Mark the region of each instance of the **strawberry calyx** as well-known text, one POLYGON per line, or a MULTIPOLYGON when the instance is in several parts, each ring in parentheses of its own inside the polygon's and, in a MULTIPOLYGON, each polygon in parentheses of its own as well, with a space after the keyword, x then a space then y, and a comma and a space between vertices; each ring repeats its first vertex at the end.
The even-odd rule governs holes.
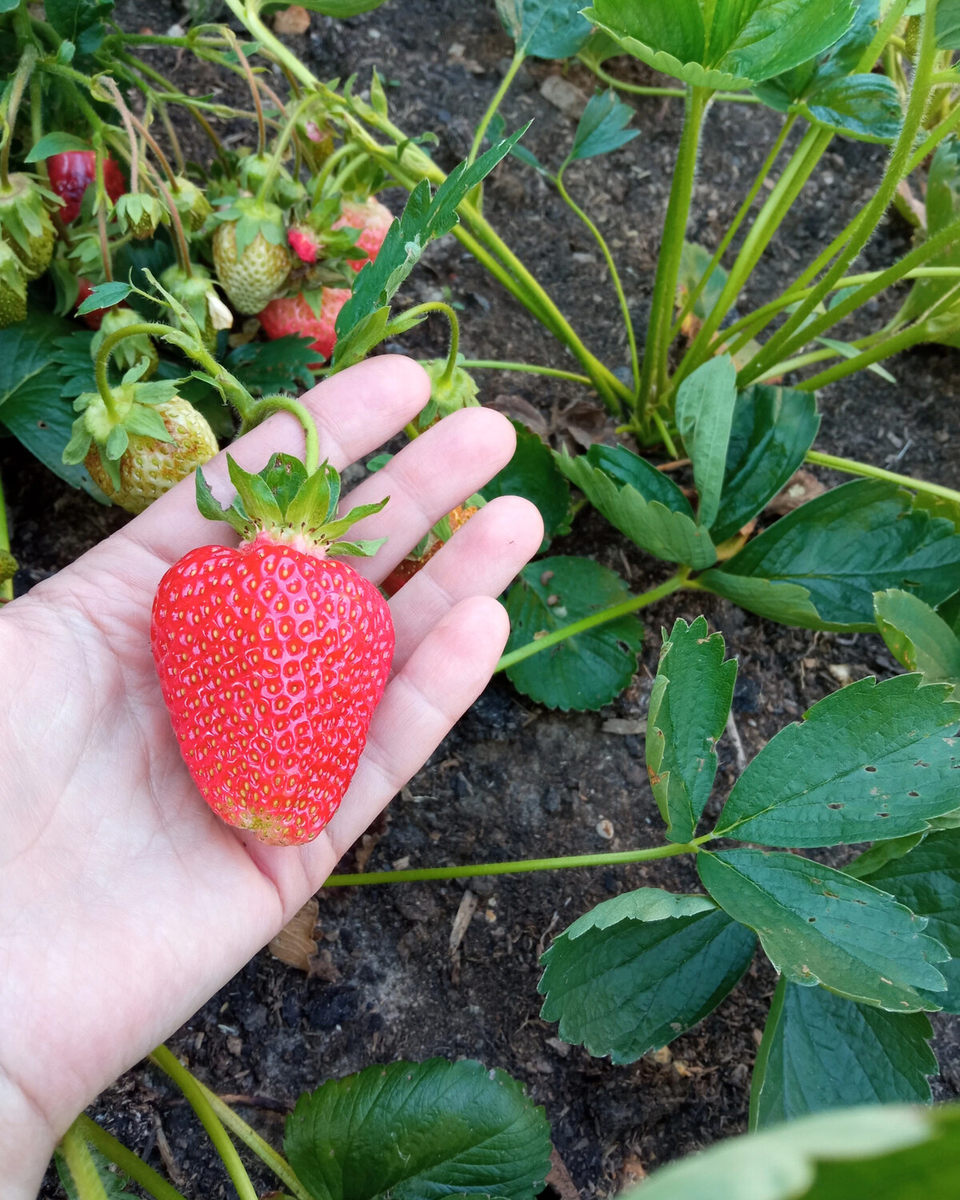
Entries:
POLYGON ((32 177, 21 172, 8 175, 8 187, 0 187, 0 238, 9 245, 20 260, 27 280, 38 278, 46 269, 53 254, 56 232, 49 213, 60 206, 61 200, 32 177))
POLYGON ((233 223, 237 260, 241 259, 245 251, 256 239, 259 233, 268 242, 274 245, 287 245, 287 238, 281 209, 274 203, 241 196, 235 199, 231 205, 217 213, 217 221, 223 223, 233 223))
POLYGON ((83 462, 95 445, 103 468, 117 492, 121 489, 120 462, 129 445, 131 434, 169 443, 175 441, 155 407, 175 398, 184 380, 169 380, 139 382, 150 364, 143 357, 137 365, 125 373, 119 386, 111 389, 110 405, 99 392, 83 393, 74 402, 73 409, 80 414, 73 424, 71 440, 63 451, 63 463, 76 465, 83 462))
POLYGON ((340 474, 326 461, 310 474, 304 463, 292 455, 276 453, 258 474, 247 473, 228 455, 229 476, 238 493, 228 508, 222 508, 214 497, 200 469, 196 472, 197 505, 203 517, 218 522, 225 521, 248 543, 268 541, 292 546, 315 557, 324 557, 331 547, 336 554, 369 557, 376 553, 387 539, 342 541, 343 535, 358 521, 380 512, 388 502, 389 496, 377 503, 358 506, 341 517, 336 516, 341 487, 340 474))
MULTIPOLYGON (((209 347, 215 344, 218 330, 233 328, 233 314, 220 297, 209 271, 201 265, 190 262, 188 271, 175 264, 166 269, 160 276, 160 283, 191 316, 201 331, 204 343, 209 347)), ((175 326, 180 327, 180 320, 172 310, 166 310, 165 319, 175 326)))
POLYGON ((212 206, 204 193, 195 183, 183 176, 177 176, 173 182, 172 199, 184 223, 190 231, 195 233, 199 231, 213 211, 212 206))
POLYGON ((0 329, 25 319, 27 312, 27 295, 26 280, 20 260, 11 248, 4 242, 0 240, 0 329))
POLYGON ((157 198, 146 193, 132 192, 123 195, 116 201, 113 214, 123 233, 131 236, 136 239, 143 239, 151 237, 161 223, 168 224, 170 219, 165 208, 157 198))

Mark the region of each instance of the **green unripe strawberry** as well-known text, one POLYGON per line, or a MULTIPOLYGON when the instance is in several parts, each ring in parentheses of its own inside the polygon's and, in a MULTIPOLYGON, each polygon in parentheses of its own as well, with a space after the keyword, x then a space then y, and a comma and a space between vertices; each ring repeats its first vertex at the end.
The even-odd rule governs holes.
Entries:
MULTIPOLYGON (((112 357, 117 366, 124 371, 137 366, 144 358, 148 364, 140 378, 147 379, 154 374, 159 363, 159 354, 151 338, 145 333, 124 338, 115 348, 112 357)), ((142 323, 144 318, 130 308, 115 307, 106 311, 102 318, 101 325, 91 341, 90 351, 92 359, 95 361, 103 342, 107 336, 121 329, 142 323)))
POLYGON ((20 261, 11 248, 4 242, 0 240, 0 329, 25 319, 27 314, 27 300, 26 281, 20 261))
POLYGON ((169 216, 165 208, 157 198, 145 193, 126 193, 116 202, 113 215, 124 233, 141 240, 152 237, 160 223, 169 223, 169 216))
MULTIPOLYGON (((184 307, 200 328, 204 345, 209 349, 215 348, 218 330, 232 328, 233 315, 217 293, 216 286, 209 273, 203 266, 191 262, 189 275, 177 265, 170 266, 160 277, 159 283, 184 307)), ((179 318, 168 308, 164 313, 164 319, 176 327, 180 325, 179 318)))
POLYGON ((234 307, 243 314, 258 314, 284 285, 292 265, 280 209, 276 206, 241 197, 223 214, 213 237, 213 256, 217 276, 234 307))
POLYGON ((0 190, 0 237, 14 252, 20 261, 24 276, 28 281, 37 278, 45 272, 52 258, 56 232, 48 211, 60 203, 52 194, 41 188, 33 178, 24 174, 10 174, 8 188, 0 190))
POLYGON ((81 414, 74 423, 73 435, 62 456, 65 463, 83 462, 97 486, 116 504, 130 512, 138 513, 217 453, 218 443, 205 418, 187 401, 176 395, 177 381, 136 383, 136 369, 127 373, 121 386, 112 389, 112 414, 99 393, 84 393, 73 404, 81 414))
POLYGON ((212 207, 203 191, 190 180, 182 176, 178 176, 175 181, 176 189, 172 194, 173 201, 184 225, 189 232, 198 232, 212 212, 212 207))

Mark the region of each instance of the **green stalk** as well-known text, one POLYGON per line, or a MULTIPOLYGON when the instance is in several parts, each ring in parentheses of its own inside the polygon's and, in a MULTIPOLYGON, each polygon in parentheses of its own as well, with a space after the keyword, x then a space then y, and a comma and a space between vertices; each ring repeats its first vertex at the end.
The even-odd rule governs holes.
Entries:
POLYGON ((331 153, 314 179, 314 195, 318 198, 322 195, 327 181, 330 177, 334 167, 346 157, 356 156, 362 158, 366 158, 366 153, 363 149, 359 149, 350 142, 345 142, 331 153))
POLYGON ((663 583, 648 591, 571 623, 503 655, 495 668, 495 673, 502 671, 569 638, 637 611, 678 590, 686 584, 691 568, 684 567, 663 583))
POLYGON ((450 339, 447 360, 444 371, 437 383, 438 389, 449 385, 456 367, 459 348, 460 333, 458 317, 455 310, 450 305, 440 301, 432 301, 421 304, 404 312, 404 320, 421 316, 425 316, 432 312, 440 312, 447 318, 450 328, 450 339))
POLYGON ((639 393, 640 373, 636 336, 629 307, 618 271, 607 243, 597 226, 586 213, 573 201, 563 183, 565 164, 560 169, 554 181, 561 196, 574 213, 579 217, 595 238, 608 267, 620 306, 630 350, 632 371, 635 392, 639 393))
POLYGON ((678 335, 685 320, 692 312, 696 303, 750 210, 766 178, 773 167, 797 119, 797 114, 791 114, 784 123, 780 133, 762 166, 752 186, 725 235, 700 279, 688 297, 670 332, 671 341, 678 335))
POLYGON ((710 99, 709 89, 688 87, 685 102, 685 118, 674 171, 660 248, 653 294, 651 316, 646 339, 638 401, 648 413, 659 407, 666 382, 670 332, 680 266, 694 183, 701 125, 710 99))
POLYGON ((412 882, 536 872, 548 870, 607 866, 649 861, 698 852, 700 844, 709 839, 709 835, 690 843, 666 845, 631 851, 513 861, 488 864, 468 864, 457 866, 377 872, 349 875, 331 875, 324 884, 323 888, 412 882))
POLYGON ((865 350, 854 358, 844 359, 839 363, 803 381, 795 386, 799 391, 814 391, 866 368, 875 363, 929 339, 929 332, 922 322, 911 326, 877 345, 865 350))
POLYGON ((753 224, 740 250, 719 298, 684 356, 672 381, 674 389, 715 352, 712 341, 724 318, 736 300, 777 230, 827 148, 834 135, 812 126, 805 134, 753 224))
POLYGON ((78 1131, 108 1159, 122 1170, 138 1185, 156 1200, 185 1200, 184 1196, 163 1178, 141 1158, 111 1135, 85 1114, 80 1114, 75 1123, 78 1131))
POLYGON ((257 202, 262 203, 266 201, 270 189, 282 164, 282 159, 290 139, 294 132, 297 120, 319 99, 314 95, 309 95, 298 103, 292 115, 288 117, 278 139, 269 165, 256 197, 257 202))
POLYGON ((74 1184, 79 1200, 109 1200, 86 1141, 75 1120, 63 1137, 59 1146, 74 1184))
POLYGON ((305 451, 304 464, 309 474, 313 474, 318 470, 320 461, 319 450, 319 441, 316 425, 310 413, 302 403, 289 397, 275 396, 261 399, 242 419, 241 433, 245 433, 276 413, 283 411, 295 416, 303 428, 305 436, 305 451))
POLYGON ((884 16, 874 37, 864 51, 853 73, 861 74, 870 72, 885 48, 891 36, 894 32, 910 0, 894 0, 884 16))
POLYGON ((240 1200, 258 1200, 257 1193, 226 1130, 203 1093, 197 1080, 182 1065, 166 1046, 160 1045, 148 1056, 150 1061, 167 1074, 180 1089, 206 1130, 229 1175, 240 1200))
POLYGON ((526 58, 525 52, 517 46, 509 67, 501 83, 490 102, 476 130, 468 157, 467 162, 469 166, 476 160, 486 132, 490 122, 500 106, 516 75, 526 58))
POLYGON ((960 503, 960 492, 946 487, 893 472, 854 460, 821 453, 810 450, 805 457, 805 462, 840 471, 849 474, 882 480, 900 485, 914 491, 923 492, 949 500, 955 503, 960 503))
POLYGON ((227 1128, 265 1163, 298 1200, 314 1200, 314 1198, 300 1182, 290 1165, 278 1152, 218 1096, 200 1081, 194 1080, 214 1112, 227 1128))
POLYGON ((921 43, 908 105, 901 130, 877 192, 860 214, 850 239, 824 277, 809 296, 770 339, 763 349, 738 377, 739 387, 746 386, 788 352, 789 341, 838 279, 843 276, 868 242, 891 200, 912 154, 917 134, 921 126, 929 94, 929 83, 937 53, 935 37, 935 19, 937 0, 927 0, 922 24, 921 43))
POLYGON ((505 361, 487 360, 466 360, 463 364, 464 368, 469 370, 478 369, 493 369, 523 373, 527 373, 579 383, 588 386, 593 386, 593 381, 587 376, 553 368, 537 365, 505 361))
POLYGON ((0 157, 0 190, 6 191, 10 189, 8 172, 9 166, 10 150, 14 134, 15 123, 23 93, 37 60, 37 49, 33 44, 25 46, 11 84, 5 112, 5 120, 0 157))
MULTIPOLYGON (((2 482, 0 479, 0 553, 6 552, 8 555, 11 551, 9 532, 2 482)), ((8 579, 0 584, 0 603, 12 601, 14 597, 13 579, 8 579)))
MULTIPOLYGON (((685 98, 687 89, 681 88, 663 87, 632 84, 621 80, 609 74, 600 64, 596 64, 579 54, 578 59, 599 79, 615 89, 628 94, 646 96, 657 96, 673 98, 685 98)), ((751 104, 761 103, 759 98, 747 92, 720 92, 714 94, 715 101, 751 104)))

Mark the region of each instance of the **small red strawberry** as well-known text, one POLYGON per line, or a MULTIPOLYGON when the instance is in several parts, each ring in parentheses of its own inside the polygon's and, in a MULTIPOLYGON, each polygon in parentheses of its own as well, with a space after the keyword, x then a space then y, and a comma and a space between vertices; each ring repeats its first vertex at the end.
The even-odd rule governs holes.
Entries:
MULTIPOLYGON (((51 189, 65 202, 59 213, 65 225, 75 221, 80 212, 82 200, 87 187, 96 181, 96 153, 92 150, 62 152, 46 159, 51 189)), ((104 185, 109 198, 115 202, 126 192, 126 185, 117 163, 108 157, 104 157, 104 185)))
POLYGON ((351 265, 359 269, 368 261, 374 261, 394 220, 393 215, 387 207, 373 197, 369 197, 363 201, 341 200, 341 217, 331 226, 334 230, 345 227, 355 228, 362 231, 356 242, 357 247, 366 252, 367 258, 348 259, 351 265))
POLYGON ((322 243, 317 233, 308 224, 300 223, 290 227, 288 231, 288 240, 291 247, 302 262, 312 265, 316 263, 322 248, 322 243))
POLYGON ((197 487, 199 511, 214 521, 227 520, 245 539, 238 548, 207 546, 188 552, 161 580, 152 610, 151 642, 163 694, 186 765, 206 802, 223 819, 273 845, 299 845, 315 839, 334 814, 356 770, 375 708, 383 695, 393 655, 394 633, 389 608, 376 588, 351 567, 328 556, 328 552, 366 554, 382 543, 348 543, 336 541, 354 521, 380 510, 386 502, 359 508, 338 520, 339 476, 325 463, 310 477, 300 461, 278 453, 258 476, 249 475, 228 459, 231 478, 239 494, 230 509, 222 512, 198 470, 197 487))
POLYGON ((338 314, 351 295, 350 289, 324 287, 320 290, 312 290, 301 292, 294 296, 273 300, 259 313, 259 320, 266 335, 270 340, 291 335, 297 335, 310 338, 312 347, 320 353, 324 361, 331 358, 336 341, 335 326, 338 314))
POLYGON ((463 505, 458 506, 439 522, 413 551, 395 567, 383 581, 381 587, 388 597, 392 597, 421 570, 424 565, 434 556, 453 535, 460 528, 476 513, 484 502, 481 497, 475 496, 463 505))

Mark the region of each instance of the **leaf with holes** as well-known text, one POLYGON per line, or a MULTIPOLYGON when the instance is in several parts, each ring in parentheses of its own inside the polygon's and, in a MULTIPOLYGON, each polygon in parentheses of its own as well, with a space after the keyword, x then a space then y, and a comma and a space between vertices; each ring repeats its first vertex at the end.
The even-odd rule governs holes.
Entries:
POLYGON ((714 900, 732 917, 756 931, 773 965, 790 981, 809 987, 819 983, 842 996, 896 1012, 910 1012, 932 1007, 929 995, 947 988, 942 975, 934 965, 950 957, 942 945, 922 932, 928 923, 884 893, 840 871, 789 853, 741 849, 697 855, 699 876, 714 900))
POLYGON ((928 1103, 932 1097, 928 1077, 938 1073, 938 1062, 929 1044, 933 1031, 927 1016, 921 1012, 902 1014, 852 1002, 821 987, 800 987, 781 978, 775 992, 754 1069, 751 1092, 750 1128, 754 1130, 816 1112, 863 1104, 903 1102, 928 1103))
POLYGON ((489 1070, 474 1060, 451 1062, 435 1058, 422 1063, 400 1062, 373 1066, 302 1095, 286 1124, 284 1152, 299 1179, 317 1200, 443 1200, 452 1195, 485 1196, 495 1200, 535 1200, 550 1168, 550 1129, 542 1109, 533 1104, 522 1085, 500 1070, 489 1070))
POLYGON ((814 629, 874 631, 873 593, 890 587, 907 588, 934 607, 960 589, 960 539, 950 521, 930 517, 908 492, 884 481, 862 479, 834 488, 780 519, 730 559, 699 577, 698 584, 752 611, 785 624, 814 629))
POLYGON ((546 996, 541 1015, 544 1020, 559 1021, 560 1038, 584 1046, 593 1057, 608 1055, 615 1064, 628 1063, 666 1044, 696 1024, 726 997, 749 967, 757 941, 753 933, 730 919, 706 896, 676 895, 653 888, 642 888, 598 905, 557 937, 541 959, 545 969, 538 990, 546 996))
POLYGON ((646 742, 647 768, 655 798, 668 828, 667 837, 676 843, 692 840, 699 820, 711 791, 717 767, 716 743, 723 734, 730 709, 737 668, 736 660, 724 661, 724 639, 719 633, 708 635, 707 620, 700 615, 690 626, 681 618, 676 621, 668 640, 665 633, 657 674, 650 696, 646 742))
POLYGON ((956 809, 960 785, 960 705, 947 700, 952 690, 944 685, 922 686, 918 675, 903 675, 878 683, 870 676, 825 697, 806 712, 802 721, 787 725, 765 745, 736 783, 718 820, 715 835, 763 845, 802 847, 839 845, 899 837, 927 829, 929 820, 956 809))
MULTIPOLYGON (((636 670, 637 654, 642 643, 643 625, 633 613, 629 613, 575 635, 506 669, 506 674, 517 689, 547 707, 578 710, 597 709, 613 700, 630 682, 636 670)), ((567 556, 553 556, 527 565, 505 598, 511 625, 507 654, 546 635, 631 598, 628 589, 616 573, 589 559, 567 556)))
POLYGON ((708 531, 696 523, 690 503, 680 489, 668 476, 622 446, 610 447, 594 443, 586 454, 573 458, 565 450, 556 458, 560 469, 613 525, 638 545, 660 558, 701 569, 716 562, 716 552, 708 531))
MULTIPOLYGON (((952 956, 951 960, 940 965, 939 969, 947 981, 947 991, 933 995, 933 1004, 951 1013, 960 1013, 960 829, 954 828, 927 835, 919 845, 898 857, 879 864, 865 876, 869 883, 893 895, 896 899, 927 920, 927 933, 943 944, 952 956)), ((858 864, 854 863, 850 870, 855 870, 858 864)))

